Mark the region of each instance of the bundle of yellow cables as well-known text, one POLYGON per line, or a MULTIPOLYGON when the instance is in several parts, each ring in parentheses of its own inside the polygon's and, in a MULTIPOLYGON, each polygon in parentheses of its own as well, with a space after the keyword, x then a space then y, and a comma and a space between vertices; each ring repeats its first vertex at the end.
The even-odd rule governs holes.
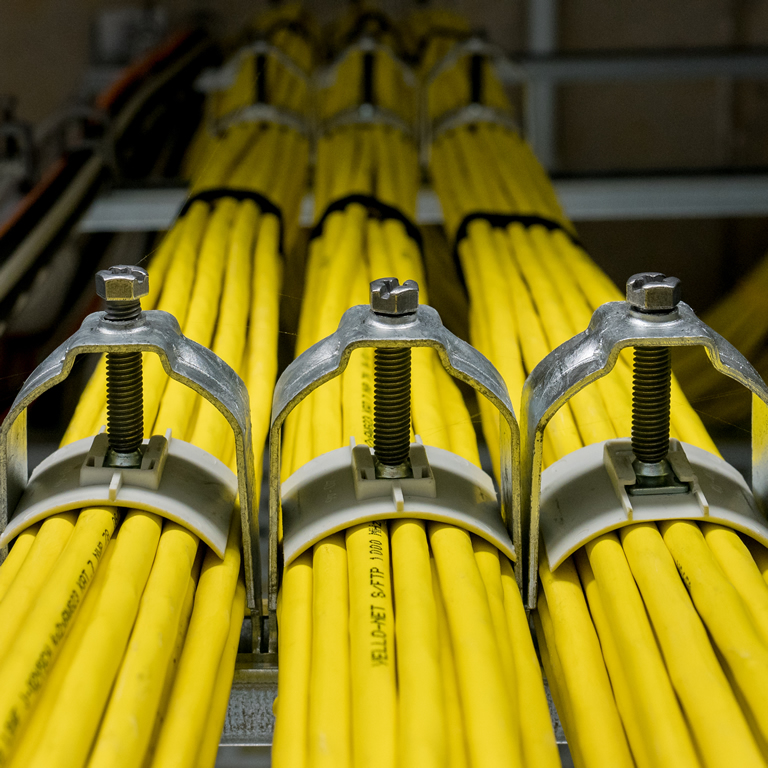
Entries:
MULTIPOLYGON (((547 678, 577 766, 765 766, 768 759, 768 550, 721 525, 675 521, 635 525, 596 538, 552 572, 542 556, 538 610, 534 617, 547 678)), ((624 297, 582 250, 554 197, 552 187, 524 141, 504 127, 476 123, 441 134, 431 148, 431 173, 444 210, 451 237, 465 216, 476 211, 537 215, 549 222, 545 225, 523 220, 496 227, 482 218, 472 220, 457 247, 470 298, 471 341, 503 372, 515 404, 519 403, 525 375, 551 350, 585 328, 595 307, 624 297)), ((545 438, 545 462, 549 464, 586 444, 630 434, 631 361, 623 357, 611 374, 575 397, 549 424, 545 438)), ((672 433, 678 438, 716 453, 716 448, 677 386, 673 381, 672 433)), ((490 447, 498 434, 484 412, 483 426, 490 447)))
MULTIPOLYGON (((511 564, 498 550, 457 527, 412 519, 359 525, 325 539, 285 568, 278 604, 279 671, 273 758, 275 766, 557 766, 559 762, 538 660, 511 564)), ((0 766, 212 766, 223 726, 245 607, 238 509, 234 510, 225 558, 219 558, 186 529, 144 511, 95 508, 55 515, 18 536, 0 573, 0 766)), ((542 558, 536 626, 542 663, 577 766, 768 766, 768 550, 722 526, 674 521, 635 525, 596 538, 553 572, 542 558)), ((291 248, 310 156, 305 135, 275 124, 236 122, 222 135, 215 123, 252 103, 257 84, 253 52, 242 57, 233 87, 209 98, 208 116, 187 155, 192 194, 223 187, 263 195, 282 212, 282 220, 250 199, 196 200, 166 235, 149 265, 151 292, 143 305, 175 314, 186 336, 210 347, 242 376, 250 390, 256 463, 260 468, 276 370, 282 247, 291 248)), ((586 327, 596 306, 624 298, 583 250, 526 142, 505 127, 480 122, 437 135, 431 148, 431 172, 452 240, 466 215, 478 212, 529 216, 503 225, 481 217, 469 222, 456 248, 470 301, 470 340, 499 368, 518 407, 525 376, 548 352, 586 327)), ((368 302, 368 284, 377 277, 417 280, 425 304, 429 289, 445 279, 439 269, 426 281, 419 245, 388 205, 413 221, 420 178, 415 144, 404 131, 375 123, 326 130, 318 141, 315 192, 316 216, 351 193, 370 197, 325 215, 310 240, 296 354, 333 332, 347 307, 368 302)), ((373 443, 373 354, 355 351, 346 372, 303 401, 285 425, 283 479, 316 456, 355 441, 373 443)), ((624 356, 611 374, 577 396, 553 418, 544 437, 547 465, 589 443, 629 434, 632 361, 624 356)), ((413 350, 412 430, 428 443, 480 464, 473 420, 461 393, 430 349, 413 350)), ((183 385, 168 381, 155 355, 144 356, 145 435, 172 431, 234 467, 232 435, 220 412, 183 385)), ((341 56, 319 95, 318 113, 324 121, 358 104, 372 60, 374 103, 412 124, 418 103, 404 67, 383 48, 341 56)), ((298 4, 267 13, 255 26, 308 73, 313 65, 312 44, 296 27, 308 24, 298 4)), ((421 40, 421 72, 427 74, 467 28, 453 16, 427 11, 415 15, 410 31, 421 40)), ((106 420, 104 361, 100 362, 83 395, 62 443, 94 435, 106 420)), ((470 95, 465 58, 433 80, 425 99, 432 122, 465 104, 470 95)), ((268 56, 266 92, 270 103, 303 116, 309 113, 306 81, 268 56)), ((716 448, 677 384, 673 383, 672 435, 716 453, 716 448)), ((350 13, 338 39, 388 26, 361 6, 350 13)), ((498 415, 485 401, 478 404, 485 438, 498 474, 498 415)), ((489 61, 481 67, 485 103, 508 110, 508 101, 489 61)), ((400 38, 388 31, 379 39, 393 47, 400 38)), ((742 328, 723 310, 727 328, 742 328)))
MULTIPOLYGON (((0 766, 121 766, 213 766, 225 717, 244 612, 245 591, 242 583, 239 511, 235 509, 223 561, 183 527, 140 510, 96 508, 58 514, 19 535, 0 571, 0 766)), ((195 201, 164 238, 149 265, 151 291, 143 306, 173 313, 187 337, 210 347, 242 376, 250 390, 256 463, 260 467, 277 365, 278 312, 281 281, 280 222, 274 213, 262 213, 254 200, 237 201, 225 195, 215 203, 195 201)), ((223 137, 208 137, 193 170, 192 192, 224 186, 264 194, 283 211, 287 239, 295 236, 298 205, 306 183, 307 141, 293 131, 262 125, 237 125, 223 137)), ((220 412, 188 388, 167 379, 157 357, 147 353, 144 360, 144 407, 146 436, 172 430, 174 437, 199 445, 235 469, 232 433, 220 412)), ((105 421, 105 366, 102 360, 88 384, 61 444, 95 434, 105 421)))
MULTIPOLYGON (((278 605, 279 678, 273 753, 274 766, 559 766, 541 674, 511 563, 493 547, 454 526, 409 520, 358 525, 318 543, 285 569, 278 605), (380 578, 370 582, 374 565, 380 578)), ((418 280, 425 304, 428 299, 419 249, 399 219, 379 218, 357 202, 329 215, 311 244, 296 354, 334 331, 343 312, 351 305, 368 303, 368 282, 383 275, 418 280)), ((418 178, 415 146, 395 129, 375 126, 341 128, 320 140, 315 191, 321 206, 352 193, 368 194, 414 218, 418 178)), ((314 457, 355 440, 372 444, 373 370, 371 350, 355 351, 346 372, 310 395, 289 418, 284 437, 283 478, 314 457)), ((412 427, 425 443, 445 448, 479 464, 474 427, 461 395, 432 350, 416 349, 413 353, 412 427)), ((393 106, 399 95, 382 89, 376 93, 378 105, 393 106)))

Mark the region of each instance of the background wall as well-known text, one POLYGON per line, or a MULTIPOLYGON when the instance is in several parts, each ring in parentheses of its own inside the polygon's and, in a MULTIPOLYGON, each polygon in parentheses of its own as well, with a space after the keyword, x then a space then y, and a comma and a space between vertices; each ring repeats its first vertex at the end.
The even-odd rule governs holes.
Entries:
MULTIPOLYGON (((740 83, 720 79, 703 81, 568 85, 557 89, 557 173, 575 173, 768 166, 768 83, 740 83)), ((578 229, 590 252, 619 283, 639 268, 664 268, 684 279, 686 298, 698 309, 705 309, 768 249, 768 221, 754 219, 582 223, 578 229)), ((561 0, 558 21, 558 46, 561 51, 627 50, 768 45, 768 0, 561 0)), ((121 8, 120 3, 97 0, 1 0, 0 5, 0 92, 19 95, 19 116, 37 122, 64 104, 75 91, 89 62, 91 26, 98 12, 121 8)), ((514 52, 526 49, 527 0, 452 0, 443 4, 467 16, 475 27, 486 29, 491 40, 514 52)), ((204 13, 215 17, 217 34, 234 33, 245 19, 267 6, 263 0, 164 0, 161 4, 172 24, 204 13)), ((332 0, 306 0, 321 22, 332 20, 342 5, 332 0)), ((413 3, 395 0, 380 4, 395 16, 402 16, 413 3)))

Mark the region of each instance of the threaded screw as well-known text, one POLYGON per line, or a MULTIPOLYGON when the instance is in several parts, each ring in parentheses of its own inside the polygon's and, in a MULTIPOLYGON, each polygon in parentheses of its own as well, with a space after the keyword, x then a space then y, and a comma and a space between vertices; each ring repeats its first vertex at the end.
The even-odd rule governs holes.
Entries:
MULTIPOLYGON (((144 428, 142 355, 140 351, 132 352, 107 352, 107 432, 110 450, 106 462, 112 466, 134 467, 140 465, 144 428)), ((148 293, 148 274, 143 268, 131 266, 117 266, 96 273, 96 293, 106 301, 105 320, 116 323, 128 323, 140 317, 142 311, 140 298, 148 293)))
POLYGON ((666 347, 635 347, 634 352, 634 370, 632 396, 632 449, 637 460, 646 463, 659 463, 666 457, 669 447, 671 377, 671 350, 666 347))
MULTIPOLYGON (((411 412, 411 349, 407 347, 376 348, 374 352, 374 453, 383 470, 385 476, 399 477, 407 474, 410 448, 411 412)), ((371 309, 383 319, 388 317, 394 322, 399 318, 414 314, 418 308, 418 285, 409 279, 401 286, 396 278, 383 278, 372 282, 370 286, 371 309)))
POLYGON ((120 353, 107 352, 107 431, 110 448, 118 454, 128 455, 137 453, 142 445, 143 437, 143 380, 141 352, 120 353))
POLYGON ((374 352, 374 453, 381 463, 390 466, 398 466, 409 459, 411 416, 411 349, 406 348, 377 348, 374 352))
MULTIPOLYGON (((671 469, 666 460, 669 450, 671 384, 671 351, 669 347, 635 347, 632 395, 632 420, 631 443, 635 459, 634 466, 639 485, 662 485, 671 474, 671 469)), ((658 273, 642 273, 633 276, 627 281, 626 297, 633 310, 645 314, 668 314, 675 310, 681 298, 681 288, 679 279, 658 273)))

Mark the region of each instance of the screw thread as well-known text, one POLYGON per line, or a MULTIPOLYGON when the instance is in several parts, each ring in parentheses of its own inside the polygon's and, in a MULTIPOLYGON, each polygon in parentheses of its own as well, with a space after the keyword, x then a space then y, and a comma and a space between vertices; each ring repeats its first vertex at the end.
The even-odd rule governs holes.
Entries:
POLYGON ((634 368, 632 402, 632 431, 631 443, 636 459, 645 463, 659 463, 665 458, 669 449, 671 373, 671 350, 667 347, 636 347, 634 351, 634 368))
POLYGON ((129 321, 139 317, 142 310, 141 303, 139 299, 124 301, 106 301, 106 319, 112 321, 129 321))
POLYGON ((142 352, 107 352, 107 430, 110 448, 120 454, 129 454, 139 450, 142 444, 144 428, 142 352))
POLYGON ((405 462, 409 458, 411 418, 411 350, 407 347, 400 348, 377 348, 374 353, 374 454, 383 465, 396 466, 405 462))

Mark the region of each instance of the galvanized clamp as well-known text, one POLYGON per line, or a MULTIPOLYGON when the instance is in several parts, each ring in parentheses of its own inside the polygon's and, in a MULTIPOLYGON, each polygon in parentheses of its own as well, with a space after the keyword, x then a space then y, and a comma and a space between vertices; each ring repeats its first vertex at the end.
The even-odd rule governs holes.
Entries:
POLYGON ((365 53, 382 53, 386 55, 396 64, 402 75, 405 83, 415 89, 417 82, 415 73, 395 52, 392 48, 379 42, 370 36, 365 36, 348 46, 328 65, 317 70, 314 79, 318 90, 330 88, 334 84, 339 66, 352 54, 356 52, 365 53))
MULTIPOLYGON (((353 351, 360 348, 379 348, 428 347, 437 350, 444 368, 454 377, 468 384, 494 404, 500 413, 500 465, 501 537, 512 541, 500 547, 513 558, 521 551, 522 533, 520 518, 519 452, 520 444, 519 429, 505 383, 496 369, 482 354, 446 330, 434 308, 423 305, 400 317, 385 320, 368 305, 354 306, 345 312, 335 333, 308 349, 289 366, 278 380, 274 394, 270 435, 270 518, 268 603, 270 628, 270 647, 276 643, 275 612, 279 583, 278 523, 281 513, 281 427, 292 410, 314 390, 344 372, 353 351)), ((384 494, 390 498, 389 507, 402 510, 411 488, 419 483, 424 488, 412 493, 428 504, 433 493, 428 486, 452 475, 462 488, 476 487, 474 502, 479 509, 475 529, 480 535, 493 536, 482 511, 489 502, 499 511, 492 481, 484 472, 446 451, 423 446, 418 442, 410 446, 413 476, 388 484, 384 494)), ((356 489, 350 496, 350 505, 365 505, 371 496, 381 497, 368 445, 340 448, 309 463, 282 485, 287 497, 300 495, 303 489, 311 489, 313 498, 317 496, 317 482, 311 464, 328 458, 322 468, 323 478, 334 483, 341 478, 329 498, 333 508, 346 503, 336 495, 347 492, 340 486, 351 484, 354 471, 355 485, 368 484, 369 494, 356 489)), ((295 542, 301 538, 304 547, 310 539, 294 536, 284 527, 285 542, 295 539, 291 545, 294 556, 299 549, 295 542)), ((374 515, 362 514, 365 521, 394 515, 381 514, 381 506, 372 505, 367 511, 374 515)), ((339 520, 332 516, 325 521, 328 531, 340 529, 339 520)), ((518 580, 522 578, 521 569, 517 568, 518 580)), ((407 516, 420 516, 411 511, 407 516)))
POLYGON ((428 167, 432 143, 445 132, 466 125, 485 123, 501 126, 511 131, 519 132, 519 125, 510 112, 475 101, 440 115, 433 122, 429 117, 429 93, 431 84, 445 71, 451 68, 461 59, 468 56, 478 56, 490 61, 496 66, 515 67, 500 47, 489 43, 476 35, 456 44, 430 69, 424 79, 421 91, 421 130, 421 163, 424 168, 428 167))
POLYGON ((503 61, 508 62, 509 60, 503 49, 486 41, 481 37, 475 35, 453 45, 444 56, 435 63, 424 78, 425 87, 431 85, 441 73, 454 66, 459 60, 467 56, 478 55, 495 62, 503 61))
MULTIPOLYGON (((373 103, 373 70, 364 68, 363 81, 363 103, 341 111, 320 122, 318 128, 318 135, 323 136, 341 127, 352 125, 384 125, 398 130, 412 138, 414 134, 412 126, 396 112, 373 103), (370 91, 369 99, 364 95, 370 91)), ((339 67, 352 53, 358 52, 371 59, 373 64, 375 54, 383 54, 390 58, 398 67, 405 83, 415 89, 417 81, 412 70, 387 46, 383 45, 371 37, 366 36, 349 46, 328 66, 318 71, 315 77, 315 86, 316 92, 332 87, 339 67)))
POLYGON ((203 71, 194 83, 194 89, 206 94, 219 92, 227 90, 235 84, 242 61, 250 56, 263 55, 272 57, 296 77, 309 85, 313 78, 280 48, 264 40, 258 40, 239 49, 228 61, 218 68, 209 68, 203 71))
POLYGON ((221 136, 233 126, 244 124, 266 123, 291 129, 306 137, 310 137, 312 133, 312 127, 308 120, 299 113, 268 103, 257 103, 237 108, 217 119, 212 119, 209 123, 211 135, 221 136))
POLYGON ((294 60, 278 47, 264 40, 259 40, 240 49, 232 58, 219 68, 205 70, 195 82, 195 88, 203 93, 215 95, 231 88, 236 81, 243 60, 250 56, 270 57, 276 61, 287 71, 307 86, 307 115, 266 102, 258 102, 239 107, 218 118, 212 113, 215 109, 215 102, 210 98, 206 103, 206 109, 209 113, 206 120, 210 133, 215 136, 223 135, 230 127, 245 123, 267 123, 292 129, 305 136, 310 137, 313 129, 310 115, 313 80, 294 60))
MULTIPOLYGON (((226 363, 208 349, 183 336, 177 320, 165 311, 143 311, 136 319, 117 325, 107 320, 105 312, 96 312, 85 318, 79 330, 45 359, 27 379, 0 428, 0 533, 9 532, 9 516, 16 511, 27 490, 31 491, 26 507, 28 524, 39 518, 40 492, 28 485, 27 440, 27 407, 42 394, 67 378, 78 355, 107 352, 153 352, 158 355, 167 374, 189 387, 209 401, 224 415, 234 432, 237 463, 237 487, 231 489, 230 516, 236 489, 239 493, 248 603, 255 618, 261 615, 261 596, 258 515, 252 507, 256 492, 249 398, 244 382, 226 363)), ((173 461, 179 466, 187 462, 208 473, 196 481, 208 480, 226 483, 227 468, 205 452, 181 441, 171 440, 168 448, 162 447, 163 437, 149 440, 144 456, 146 468, 113 471, 118 477, 108 496, 114 504, 143 506, 130 492, 128 473, 145 473, 149 479, 143 485, 151 491, 153 483, 162 492, 173 461), (161 480, 148 477, 163 471, 162 462, 168 462, 161 480), (121 476, 128 478, 121 488, 121 476)), ((89 473, 98 475, 100 468, 99 435, 95 440, 86 439, 59 450, 35 471, 40 475, 65 475, 76 484, 84 471, 86 484, 103 482, 98 477, 88 478, 89 473)), ((23 529, 23 522, 11 521, 16 533, 23 529)), ((194 520, 187 524, 204 535, 194 520)), ((187 498, 180 501, 193 506, 200 504, 187 498)), ((261 625, 254 620, 254 630, 261 625)))
POLYGON ((527 604, 534 609, 536 602, 540 528, 552 567, 600 530, 611 530, 637 520, 669 519, 661 504, 687 504, 687 510, 674 517, 707 518, 738 527, 768 542, 768 529, 764 516, 768 506, 768 388, 747 359, 731 344, 701 321, 683 301, 666 314, 637 312, 629 302, 612 302, 599 307, 594 313, 588 329, 561 345, 536 366, 525 383, 522 400, 523 444, 522 454, 523 510, 528 519, 527 604), (757 506, 744 495, 752 496, 739 474, 720 459, 697 448, 671 441, 669 459, 680 481, 689 484, 689 493, 670 496, 626 496, 625 487, 635 481, 629 441, 614 441, 588 446, 561 459, 545 471, 552 503, 545 519, 542 492, 543 431, 555 413, 583 388, 608 374, 614 367, 621 351, 629 347, 670 347, 703 345, 714 368, 753 392, 752 421, 753 491, 757 506), (607 487, 623 519, 612 518, 607 529, 600 523, 601 510, 592 505, 592 512, 578 513, 579 494, 593 493, 596 483, 607 487), (733 515, 726 510, 718 517, 715 511, 722 485, 727 483, 732 490, 731 498, 742 498, 733 515), (566 487, 568 511, 557 510, 558 500, 566 487), (591 517, 591 527, 585 524, 584 516, 591 517), (577 485, 588 474, 587 484, 577 485), (579 463, 578 472, 569 470, 579 463))
POLYGON ((399 115, 393 111, 370 103, 365 103, 342 111, 323 121, 319 128, 319 135, 324 136, 339 128, 354 125, 380 125, 393 128, 412 138, 414 134, 412 127, 399 115))

